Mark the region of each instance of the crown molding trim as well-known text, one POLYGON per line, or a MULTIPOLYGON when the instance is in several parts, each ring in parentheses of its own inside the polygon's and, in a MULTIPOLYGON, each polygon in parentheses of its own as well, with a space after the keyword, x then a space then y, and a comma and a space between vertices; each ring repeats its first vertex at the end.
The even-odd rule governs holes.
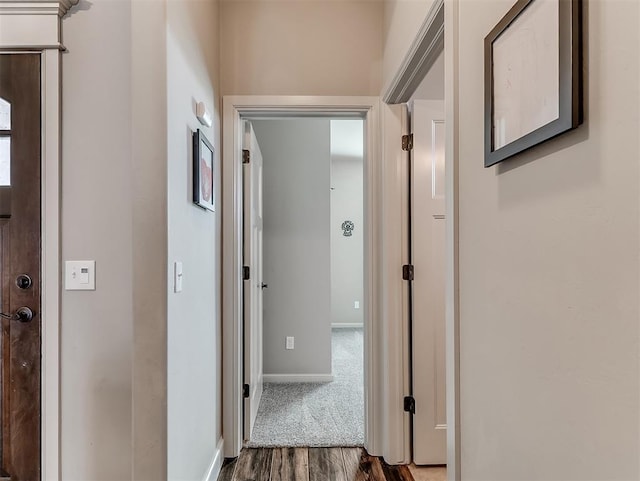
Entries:
POLYGON ((80 0, 0 0, 0 49, 6 50, 15 49, 28 49, 40 51, 52 49, 64 50, 61 40, 62 19, 80 0))
POLYGON ((445 0, 435 0, 399 69, 384 94, 383 101, 388 104, 397 104, 407 102, 420 84, 438 57, 444 50, 444 19, 445 0))
POLYGON ((61 18, 74 6, 80 1, 78 0, 0 0, 0 15, 56 15, 61 18))

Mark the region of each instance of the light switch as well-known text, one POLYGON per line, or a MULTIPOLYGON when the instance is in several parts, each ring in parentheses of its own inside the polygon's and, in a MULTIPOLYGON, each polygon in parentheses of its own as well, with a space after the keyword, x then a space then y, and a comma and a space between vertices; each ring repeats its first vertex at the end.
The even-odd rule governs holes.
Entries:
POLYGON ((80 275, 79 282, 82 284, 89 284, 89 269, 86 267, 81 267, 80 271, 80 275))
POLYGON ((360 309, 360 302, 358 301, 354 301, 354 309, 360 309))
POLYGON ((95 290, 95 261, 91 260, 87 260, 83 261, 65 261, 65 290, 95 290))
POLYGON ((174 292, 177 293, 182 292, 183 286, 183 263, 177 260, 174 264, 174 292))

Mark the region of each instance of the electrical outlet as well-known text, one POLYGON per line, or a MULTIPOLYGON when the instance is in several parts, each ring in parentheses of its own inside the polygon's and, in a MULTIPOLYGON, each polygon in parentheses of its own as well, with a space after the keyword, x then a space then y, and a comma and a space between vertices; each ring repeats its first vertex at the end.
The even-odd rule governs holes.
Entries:
POLYGON ((358 301, 354 301, 354 309, 360 309, 360 302, 358 301))
POLYGON ((287 336, 286 339, 286 349, 289 350, 293 350, 294 348, 294 337, 292 336, 287 336))

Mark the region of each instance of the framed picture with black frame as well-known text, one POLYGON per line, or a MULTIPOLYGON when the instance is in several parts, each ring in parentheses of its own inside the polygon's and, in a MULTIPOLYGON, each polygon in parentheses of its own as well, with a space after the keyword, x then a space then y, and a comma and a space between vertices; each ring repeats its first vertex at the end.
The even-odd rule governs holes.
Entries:
POLYGON ((215 191, 215 178, 214 174, 215 158, 215 150, 199 128, 193 135, 193 202, 202 208, 207 210, 214 211, 215 191))
POLYGON ((577 127, 583 122, 582 76, 582 0, 518 0, 515 4, 484 39, 485 81, 485 147, 484 166, 489 167, 547 140, 577 127))

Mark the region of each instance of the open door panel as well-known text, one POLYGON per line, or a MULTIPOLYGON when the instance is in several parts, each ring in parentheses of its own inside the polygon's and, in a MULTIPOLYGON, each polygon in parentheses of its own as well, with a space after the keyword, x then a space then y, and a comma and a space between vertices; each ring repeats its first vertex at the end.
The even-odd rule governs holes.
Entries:
POLYGON ((413 417, 413 461, 420 465, 437 465, 446 463, 446 458, 445 341, 445 209, 444 196, 445 180, 444 147, 445 143, 444 102, 416 100, 410 104, 413 145, 411 151, 411 235, 412 263, 414 267, 412 287, 412 336, 413 394, 415 401, 415 413, 413 417))
POLYGON ((243 284, 244 310, 244 398, 244 438, 246 442, 250 439, 257 414, 263 387, 263 344, 262 340, 263 318, 263 280, 263 217, 262 192, 263 166, 262 155, 250 121, 244 121, 243 158, 243 252, 244 280, 243 284))

